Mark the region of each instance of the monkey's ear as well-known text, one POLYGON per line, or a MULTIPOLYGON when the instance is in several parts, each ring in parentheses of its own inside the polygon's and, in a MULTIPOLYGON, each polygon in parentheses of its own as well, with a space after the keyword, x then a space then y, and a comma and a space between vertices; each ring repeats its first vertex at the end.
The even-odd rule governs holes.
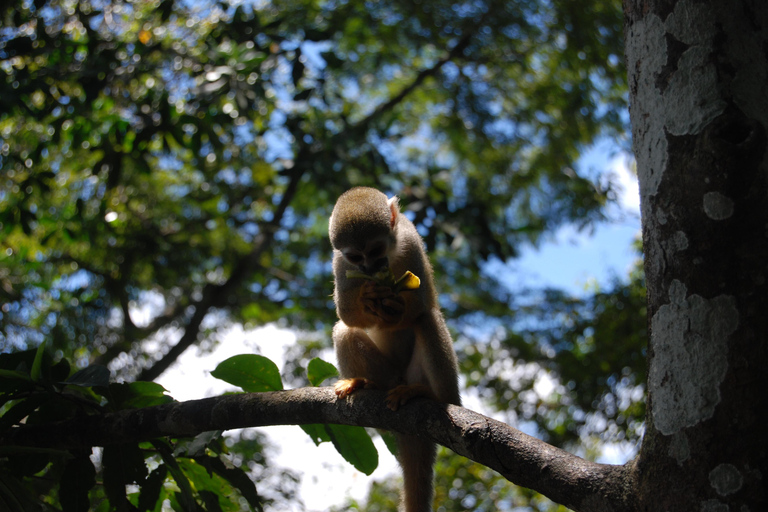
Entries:
POLYGON ((394 196, 388 200, 388 207, 389 205, 391 215, 390 220, 390 228, 394 228, 397 222, 398 216, 400 211, 399 202, 399 198, 396 196, 394 196))

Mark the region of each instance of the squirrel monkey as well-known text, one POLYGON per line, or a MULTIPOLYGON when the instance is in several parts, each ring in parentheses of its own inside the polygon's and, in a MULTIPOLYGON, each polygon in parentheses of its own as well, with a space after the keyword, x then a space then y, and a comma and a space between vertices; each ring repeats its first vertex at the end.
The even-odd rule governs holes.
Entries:
MULTIPOLYGON (((333 340, 342 379, 334 386, 337 397, 342 400, 359 388, 388 389, 387 406, 395 411, 413 397, 425 397, 448 403, 460 405, 457 364, 451 337, 438 304, 431 266, 426 255, 423 242, 414 225, 399 210, 398 197, 387 199, 386 195, 372 188, 358 187, 345 192, 337 201, 330 219, 329 232, 334 251, 333 266, 335 282, 334 299, 340 321, 333 328, 333 340), (403 290, 393 283, 392 276, 404 276, 408 270, 418 278, 403 290)), ((403 471, 404 487, 403 504, 405 512, 424 512, 432 510, 433 470, 436 448, 433 442, 417 437, 397 434, 398 458, 403 471)))

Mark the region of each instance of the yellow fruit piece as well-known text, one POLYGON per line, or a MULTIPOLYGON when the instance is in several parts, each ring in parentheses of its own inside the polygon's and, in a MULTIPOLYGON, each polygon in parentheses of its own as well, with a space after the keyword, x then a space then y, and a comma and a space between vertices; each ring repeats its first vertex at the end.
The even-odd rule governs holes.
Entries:
POLYGON ((420 285, 420 278, 408 270, 399 279, 395 280, 394 275, 390 269, 384 269, 373 275, 366 274, 356 270, 346 270, 346 278, 355 278, 366 279, 375 281, 382 286, 387 286, 392 288, 395 293, 399 293, 401 291, 418 289, 420 285))
POLYGON ((420 278, 411 272, 410 271, 406 271, 401 278, 400 278, 395 282, 394 287, 396 292, 403 290, 414 290, 420 288, 420 278))

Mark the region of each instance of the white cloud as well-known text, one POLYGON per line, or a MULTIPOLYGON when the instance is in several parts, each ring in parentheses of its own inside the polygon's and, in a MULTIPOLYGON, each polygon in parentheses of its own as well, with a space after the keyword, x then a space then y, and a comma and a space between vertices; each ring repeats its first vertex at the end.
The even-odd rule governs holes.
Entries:
POLYGON ((635 173, 630 167, 630 161, 627 156, 622 154, 614 157, 609 161, 609 168, 615 175, 618 179, 618 183, 621 188, 619 199, 620 205, 630 213, 634 213, 639 215, 640 210, 639 205, 640 202, 638 181, 635 173))

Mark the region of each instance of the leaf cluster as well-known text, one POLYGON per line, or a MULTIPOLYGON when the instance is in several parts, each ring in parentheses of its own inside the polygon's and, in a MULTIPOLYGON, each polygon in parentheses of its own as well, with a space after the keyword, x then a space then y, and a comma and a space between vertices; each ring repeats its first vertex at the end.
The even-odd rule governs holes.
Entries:
MULTIPOLYGON (((167 502, 174 511, 219 511, 262 510, 279 494, 282 499, 293 499, 293 491, 284 482, 262 496, 248 475, 256 464, 265 465, 264 447, 258 439, 244 437, 232 444, 223 438, 220 431, 201 433, 193 439, 156 439, 149 442, 110 444, 94 451, 87 449, 59 450, 6 445, 0 453, 0 504, 8 511, 43 509, 70 511, 105 510, 160 510, 167 502), (251 461, 247 467, 243 465, 244 457, 251 461)), ((65 358, 55 363, 43 343, 37 350, 0 355, 0 434, 24 426, 50 424, 78 417, 165 404, 173 400, 161 386, 153 382, 109 383, 109 370, 102 366, 91 366, 75 372, 65 358)), ((377 452, 364 428, 336 425, 305 425, 304 429, 316 444, 330 440, 350 463, 369 475, 378 463, 377 452)), ((248 391, 274 391, 283 388, 275 363, 261 356, 246 354, 225 360, 212 372, 214 376, 248 391)), ((338 373, 332 365, 316 358, 308 369, 309 380, 316 384, 338 373)), ((295 477, 286 473, 281 478, 295 481, 295 477)), ((263 481, 273 478, 262 472, 263 481)))
MULTIPOLYGON (((151 336, 167 337, 169 327, 188 332, 179 352, 205 335, 201 319, 215 310, 226 311, 228 319, 254 325, 280 320, 300 328, 319 329, 331 322, 325 221, 336 196, 351 185, 368 184, 398 193, 437 257, 437 267, 464 267, 470 279, 447 279, 446 288, 472 293, 469 283, 480 274, 476 259, 513 257, 519 246, 568 221, 586 224, 598 219, 611 190, 571 170, 578 151, 599 133, 622 128, 615 105, 604 100, 624 95, 619 63, 615 59, 618 10, 597 12, 598 32, 588 37, 558 18, 564 6, 487 2, 460 9, 449 3, 382 2, 375 6, 299 1, 254 7, 204 4, 198 9, 167 1, 106 4, 15 2, 2 13, 8 23, 0 49, 5 78, 0 84, 0 163, 3 169, 0 205, 3 311, 0 324, 4 345, 22 348, 48 337, 66 353, 99 354, 102 365, 128 354, 121 364, 131 376, 157 364, 143 345, 151 336), (152 300, 157 304, 149 321, 135 321, 136 309, 152 300), (579 91, 580 109, 554 89, 579 91)), ((149 379, 167 367, 165 360, 155 371, 139 374, 149 379)))
MULTIPOLYGON (((202 503, 209 510, 262 510, 262 501, 245 471, 227 462, 227 452, 219 433, 206 433, 191 441, 157 440, 148 443, 111 445, 93 452, 88 449, 59 450, 6 446, 0 456, 0 502, 5 510, 52 510, 75 511, 102 510, 158 510, 163 501, 169 500, 175 510, 199 510, 202 503)), ((74 372, 66 358, 55 363, 43 343, 38 350, 0 355, 0 435, 22 423, 26 425, 47 424, 102 412, 159 405, 172 400, 161 386, 152 382, 109 383, 109 370, 99 365, 74 372)))

